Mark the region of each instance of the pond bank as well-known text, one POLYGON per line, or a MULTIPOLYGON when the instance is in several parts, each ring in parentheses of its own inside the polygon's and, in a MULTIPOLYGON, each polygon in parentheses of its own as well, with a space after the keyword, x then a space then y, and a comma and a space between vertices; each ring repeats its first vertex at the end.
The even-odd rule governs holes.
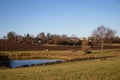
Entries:
MULTIPOLYGON (((98 50, 94 51, 96 50, 92 51, 92 53, 90 54, 86 54, 80 51, 74 51, 71 50, 67 51, 11 51, 13 52, 9 51, 5 52, 0 52, 0 56, 2 54, 3 57, 1 58, 5 58, 5 60, 9 62, 11 60, 30 60, 39 59, 37 60, 43 59, 56 60, 65 60, 65 62, 74 61, 80 60, 78 61, 84 60, 99 59, 107 58, 116 56, 116 53, 118 54, 117 55, 120 54, 120 53, 117 52, 115 51, 117 50, 105 50, 104 53, 100 53, 100 51, 98 50)), ((36 64, 39 65, 44 65, 48 64, 50 63, 43 63, 45 64, 36 64)), ((51 63, 49 64, 56 63, 57 63, 57 62, 53 62, 51 63)), ((5 65, 8 66, 8 64, 5 65)), ((35 64, 31 65, 32 66, 35 64)), ((26 66, 28 65, 23 65, 26 66)), ((59 61, 58 62, 59 63, 59 61)))

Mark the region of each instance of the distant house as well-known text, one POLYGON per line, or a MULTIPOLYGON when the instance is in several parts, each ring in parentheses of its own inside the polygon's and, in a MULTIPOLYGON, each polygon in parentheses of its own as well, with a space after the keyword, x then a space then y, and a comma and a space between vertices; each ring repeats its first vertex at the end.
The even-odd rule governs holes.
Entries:
POLYGON ((21 43, 25 40, 24 39, 21 35, 18 35, 14 38, 14 42, 18 42, 21 43))

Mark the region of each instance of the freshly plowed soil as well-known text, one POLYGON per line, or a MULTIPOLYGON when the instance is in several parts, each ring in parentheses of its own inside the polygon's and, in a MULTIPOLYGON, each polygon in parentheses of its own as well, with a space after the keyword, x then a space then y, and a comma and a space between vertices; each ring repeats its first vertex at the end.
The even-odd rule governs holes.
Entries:
MULTIPOLYGON (((79 50, 82 48, 79 46, 61 46, 57 45, 59 46, 47 45, 48 46, 37 44, 24 43, 10 42, 9 42, 1 40, 0 41, 0 51, 33 51, 37 50, 40 51, 47 50, 51 51, 52 50, 79 50)), ((120 46, 106 46, 103 48, 108 49, 120 49, 120 46)), ((91 49, 100 49, 100 47, 91 47, 91 49)))
POLYGON ((40 50, 38 51, 47 50, 80 50, 80 47, 70 46, 52 46, 54 45, 50 46, 51 45, 46 46, 38 44, 22 43, 10 42, 2 42, 4 41, 0 42, 0 51, 29 51, 40 50))

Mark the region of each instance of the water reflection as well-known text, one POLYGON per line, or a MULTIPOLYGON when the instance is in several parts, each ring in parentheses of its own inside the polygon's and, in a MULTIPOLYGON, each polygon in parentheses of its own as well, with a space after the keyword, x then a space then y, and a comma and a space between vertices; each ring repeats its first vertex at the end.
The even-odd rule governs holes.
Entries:
POLYGON ((27 66, 38 65, 43 64, 52 63, 63 62, 65 60, 11 60, 10 63, 10 67, 12 68, 21 67, 25 66, 23 67, 27 66))

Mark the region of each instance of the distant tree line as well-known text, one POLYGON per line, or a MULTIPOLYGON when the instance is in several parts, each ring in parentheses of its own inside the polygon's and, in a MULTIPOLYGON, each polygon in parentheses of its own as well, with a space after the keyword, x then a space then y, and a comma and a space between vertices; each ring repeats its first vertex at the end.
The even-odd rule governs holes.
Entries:
POLYGON ((8 42, 13 42, 24 43, 39 44, 48 44, 63 45, 76 45, 80 46, 81 44, 81 40, 77 37, 76 36, 68 37, 67 35, 63 34, 64 35, 52 34, 48 33, 46 34, 43 32, 39 33, 35 38, 32 34, 31 36, 28 32, 26 35, 22 36, 23 35, 18 35, 14 32, 8 32, 6 38, 8 42))
POLYGON ((65 34, 61 35, 48 33, 46 35, 44 32, 40 32, 35 38, 32 34, 31 36, 28 32, 25 36, 24 34, 24 36, 16 34, 16 33, 12 31, 7 33, 7 36, 6 37, 4 36, 5 39, 10 42, 26 43, 37 44, 48 44, 63 45, 70 45, 81 46, 83 39, 86 40, 88 41, 85 41, 89 44, 87 45, 94 46, 100 46, 104 44, 102 43, 106 44, 111 43, 120 43, 120 37, 116 36, 116 31, 108 28, 102 25, 103 26, 100 26, 96 29, 93 31, 91 36, 87 38, 82 38, 82 39, 77 37, 78 36, 72 35, 74 36, 69 37, 66 35, 65 34))

